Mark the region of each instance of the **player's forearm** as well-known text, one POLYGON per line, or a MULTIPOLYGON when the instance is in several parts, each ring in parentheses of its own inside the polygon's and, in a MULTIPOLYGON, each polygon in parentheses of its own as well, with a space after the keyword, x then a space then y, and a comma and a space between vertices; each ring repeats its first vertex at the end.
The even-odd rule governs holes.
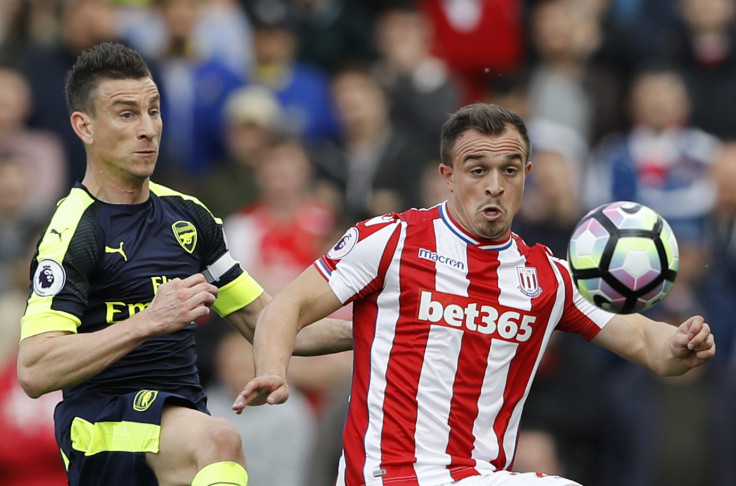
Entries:
POLYGON ((21 342, 17 362, 19 382, 28 395, 35 398, 52 391, 70 387, 91 378, 99 373, 141 344, 150 336, 138 322, 142 317, 135 317, 93 333, 71 334, 52 332, 30 337, 21 342))
POLYGON ((255 372, 256 376, 263 375, 277 375, 285 377, 289 360, 294 350, 297 332, 297 311, 289 308, 279 308, 277 312, 270 304, 261 312, 256 328, 254 340, 254 352, 255 372))
POLYGON ((610 321, 592 341, 606 348, 624 358, 645 367, 663 376, 675 375, 684 373, 689 367, 675 356, 672 349, 673 338, 678 329, 666 323, 654 321, 640 314, 620 314, 615 316, 610 321))
POLYGON ((332 318, 324 318, 314 323, 302 328, 297 335, 294 351, 294 355, 303 356, 309 356, 336 353, 352 349, 352 326, 350 321, 332 318))
POLYGON ((352 349, 352 322, 327 317, 341 307, 342 305, 325 280, 311 265, 298 278, 286 291, 277 298, 282 299, 296 311, 295 317, 299 331, 294 354, 304 356, 334 353, 352 349))

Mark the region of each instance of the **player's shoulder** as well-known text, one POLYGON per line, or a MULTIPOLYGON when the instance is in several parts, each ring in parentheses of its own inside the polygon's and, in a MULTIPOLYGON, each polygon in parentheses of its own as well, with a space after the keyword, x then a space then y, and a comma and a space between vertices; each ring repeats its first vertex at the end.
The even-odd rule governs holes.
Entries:
POLYGON ((541 256, 546 258, 550 257, 554 257, 553 253, 549 247, 541 243, 535 243, 530 245, 519 235, 513 232, 511 236, 514 242, 515 242, 519 252, 523 255, 536 255, 541 256))
POLYGON ((87 210, 96 200, 82 185, 76 185, 70 190, 68 194, 58 201, 54 213, 54 217, 58 214, 80 214, 87 210))
POLYGON ((221 219, 214 216, 206 205, 196 197, 157 183, 149 180, 149 189, 153 197, 157 198, 165 204, 187 207, 194 212, 203 216, 214 219, 221 224, 221 219))
POLYGON ((173 198, 192 202, 204 206, 200 200, 194 196, 181 192, 164 185, 149 181, 149 191, 155 196, 161 198, 173 198))
POLYGON ((401 226, 402 224, 408 226, 418 225, 439 217, 439 212, 436 208, 420 209, 413 208, 402 212, 392 212, 370 218, 362 221, 356 224, 361 233, 371 233, 389 226, 401 226))
POLYGON ((512 232, 512 238, 519 253, 530 264, 532 264, 538 268, 546 268, 550 270, 556 268, 559 270, 567 270, 569 273, 569 268, 565 259, 559 255, 555 255, 549 247, 541 243, 535 243, 531 245, 527 244, 518 234, 512 232))
POLYGON ((60 240, 68 239, 82 227, 94 225, 94 211, 90 211, 97 201, 82 185, 75 185, 66 196, 59 200, 56 207, 51 215, 43 236, 44 237, 58 238, 60 240))

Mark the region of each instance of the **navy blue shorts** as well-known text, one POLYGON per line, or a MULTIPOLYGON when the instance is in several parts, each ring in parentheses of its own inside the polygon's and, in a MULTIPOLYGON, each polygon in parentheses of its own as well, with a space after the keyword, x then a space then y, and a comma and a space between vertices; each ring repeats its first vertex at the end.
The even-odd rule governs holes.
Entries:
POLYGON ((55 417, 56 440, 60 447, 70 486, 158 486, 157 478, 145 460, 145 452, 155 453, 159 451, 160 426, 164 404, 173 404, 195 409, 208 413, 204 400, 197 404, 179 395, 151 390, 142 390, 138 392, 119 396, 102 397, 97 399, 65 401, 56 406, 55 417))

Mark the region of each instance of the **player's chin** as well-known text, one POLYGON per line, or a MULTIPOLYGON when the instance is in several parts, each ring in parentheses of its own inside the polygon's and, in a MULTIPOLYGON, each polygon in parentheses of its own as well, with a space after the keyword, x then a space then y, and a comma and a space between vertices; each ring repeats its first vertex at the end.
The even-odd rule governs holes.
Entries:
POLYGON ((491 241, 504 241, 508 235, 510 226, 499 220, 490 221, 484 220, 478 224, 478 236, 491 241))
POLYGON ((155 162, 148 164, 140 164, 135 167, 132 171, 133 175, 141 179, 150 178, 153 174, 156 166, 155 162))

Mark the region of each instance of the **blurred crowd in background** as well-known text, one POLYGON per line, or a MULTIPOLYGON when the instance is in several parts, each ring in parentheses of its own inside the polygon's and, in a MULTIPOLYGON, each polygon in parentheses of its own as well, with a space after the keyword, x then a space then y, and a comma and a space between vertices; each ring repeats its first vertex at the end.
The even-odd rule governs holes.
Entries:
MULTIPOLYGON (((144 53, 162 94, 163 138, 155 181, 200 198, 224 223, 232 253, 269 292, 276 293, 330 246, 352 222, 366 217, 442 202, 448 190, 438 173, 439 132, 444 119, 462 105, 477 101, 497 103, 521 114, 530 129, 534 166, 514 229, 529 243, 542 242, 563 258, 572 227, 587 210, 612 200, 632 200, 651 206, 670 222, 680 243, 680 273, 670 295, 650 315, 677 325, 694 312, 704 315, 714 330, 718 351, 712 363, 678 378, 661 378, 568 335, 556 335, 540 367, 526 407, 515 469, 565 475, 588 486, 726 486, 736 477, 736 324, 736 0, 116 0, 1 0, 0 5, 0 437, 0 486, 67 484, 53 436, 52 411, 60 392, 31 401, 14 381, 19 322, 28 292, 28 264, 40 232, 57 201, 85 171, 84 146, 71 130, 63 94, 64 78, 76 55, 102 41, 120 40, 144 53)), ((235 417, 229 405, 253 372, 250 346, 215 316, 199 326, 200 364, 212 414, 228 417, 242 430, 252 486, 331 486, 334 482, 351 368, 351 353, 291 361, 292 396, 284 406, 252 408, 235 417)))

